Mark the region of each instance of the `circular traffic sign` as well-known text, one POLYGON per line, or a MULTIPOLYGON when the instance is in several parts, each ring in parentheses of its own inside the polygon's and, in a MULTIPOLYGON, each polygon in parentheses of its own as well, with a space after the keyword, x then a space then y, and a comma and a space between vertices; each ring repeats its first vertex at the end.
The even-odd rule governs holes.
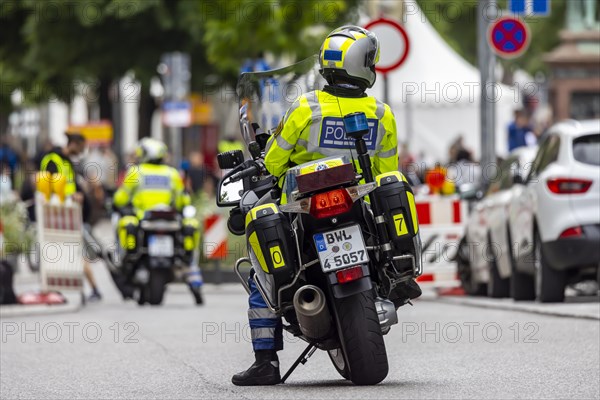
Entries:
POLYGON ((370 22, 363 27, 374 33, 378 38, 380 45, 380 53, 379 62, 374 66, 377 72, 385 74, 401 66, 406 60, 409 54, 410 44, 407 33, 403 27, 394 20, 384 18, 380 18, 370 22))
POLYGON ((504 58, 515 58, 521 56, 526 50, 529 44, 530 39, 530 35, 528 27, 525 22, 513 17, 503 17, 494 22, 490 27, 488 34, 488 40, 490 45, 498 55, 504 58))

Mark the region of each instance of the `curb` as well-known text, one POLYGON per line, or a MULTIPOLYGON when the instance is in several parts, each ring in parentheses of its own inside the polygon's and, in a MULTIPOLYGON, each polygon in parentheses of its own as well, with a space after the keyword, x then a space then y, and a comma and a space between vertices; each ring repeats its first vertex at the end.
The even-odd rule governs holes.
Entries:
POLYGON ((8 317, 20 317, 31 316, 50 315, 63 313, 76 312, 82 307, 78 304, 70 304, 69 303, 62 305, 6 305, 0 306, 0 319, 4 319, 8 317))
POLYGON ((592 303, 572 303, 566 304, 562 303, 554 304, 542 304, 531 302, 522 302, 516 303, 511 300, 506 301, 500 300, 482 299, 463 297, 439 297, 436 301, 449 304, 460 305, 482 308, 521 312, 552 316, 593 320, 600 321, 600 303, 596 302, 592 303), (592 310, 571 309, 582 304, 596 307, 592 310), (572 308, 562 310, 564 306, 572 308))

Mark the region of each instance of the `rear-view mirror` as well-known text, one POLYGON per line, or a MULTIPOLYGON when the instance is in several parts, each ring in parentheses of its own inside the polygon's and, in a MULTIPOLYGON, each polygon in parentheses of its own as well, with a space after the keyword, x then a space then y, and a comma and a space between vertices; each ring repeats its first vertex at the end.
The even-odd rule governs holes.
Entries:
POLYGON ((226 175, 219 183, 218 191, 217 196, 217 206, 234 206, 238 204, 241 199, 243 192, 244 187, 243 184, 243 180, 232 182, 230 181, 230 177, 226 175))

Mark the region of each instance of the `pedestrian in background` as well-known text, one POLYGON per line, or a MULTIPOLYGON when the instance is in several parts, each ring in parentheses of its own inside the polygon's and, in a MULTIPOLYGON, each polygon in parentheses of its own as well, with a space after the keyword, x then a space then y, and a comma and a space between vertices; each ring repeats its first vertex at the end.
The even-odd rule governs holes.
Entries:
POLYGON ((10 179, 11 189, 16 187, 15 179, 16 171, 20 164, 19 154, 13 148, 10 144, 8 135, 3 135, 0 140, 0 163, 3 163, 8 169, 8 175, 10 179))
POLYGON ((188 192, 194 195, 198 193, 202 188, 207 175, 207 171, 204 164, 204 157, 202 153, 195 151, 190 153, 189 158, 189 167, 187 173, 185 185, 188 192))
POLYGON ((514 111, 514 121, 508 126, 508 146, 509 152, 519 147, 528 146, 528 141, 532 141, 531 135, 535 136, 529 122, 529 117, 524 109, 519 109, 514 111))

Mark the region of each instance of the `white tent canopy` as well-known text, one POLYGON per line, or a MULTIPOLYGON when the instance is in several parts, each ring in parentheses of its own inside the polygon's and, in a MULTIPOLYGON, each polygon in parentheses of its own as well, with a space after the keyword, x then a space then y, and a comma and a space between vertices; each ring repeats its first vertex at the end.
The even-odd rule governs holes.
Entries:
MULTIPOLYGON (((432 26, 416 4, 412 2, 411 7, 419 12, 407 13, 404 25, 410 41, 410 52, 404 64, 388 75, 389 95, 388 102, 396 116, 400 143, 408 141, 410 150, 416 154, 423 154, 428 161, 448 162, 448 150, 451 144, 459 135, 463 136, 465 145, 472 150, 477 159, 480 155, 480 71, 459 56, 441 37, 432 26)), ((517 107, 517 100, 513 89, 504 85, 495 85, 496 115, 496 153, 504 156, 507 152, 507 126, 512 119, 512 110, 517 107)), ((380 73, 375 86, 370 90, 370 94, 383 100, 383 78, 380 73)), ((387 50, 382 43, 382 52, 387 50)))

